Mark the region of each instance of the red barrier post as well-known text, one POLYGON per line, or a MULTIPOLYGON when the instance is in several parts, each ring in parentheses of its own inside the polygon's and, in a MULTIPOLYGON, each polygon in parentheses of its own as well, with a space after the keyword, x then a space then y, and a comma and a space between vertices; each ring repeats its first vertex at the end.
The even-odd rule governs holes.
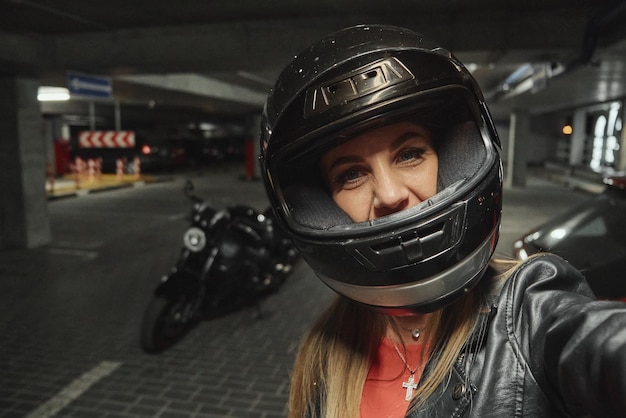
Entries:
POLYGON ((139 178, 140 176, 141 168, 140 170, 141 162, 139 157, 134 157, 133 162, 133 169, 135 178, 139 178))
POLYGON ((124 172, 124 163, 123 159, 119 158, 116 161, 116 175, 118 180, 120 180, 123 178, 124 172))
POLYGON ((96 168, 96 163, 94 159, 90 158, 87 162, 87 171, 88 179, 91 183, 95 180, 96 168))
POLYGON ((251 180, 254 178, 255 170, 255 164, 256 164, 254 156, 254 144, 252 140, 247 140, 245 146, 245 161, 246 175, 245 173, 246 180, 251 180))

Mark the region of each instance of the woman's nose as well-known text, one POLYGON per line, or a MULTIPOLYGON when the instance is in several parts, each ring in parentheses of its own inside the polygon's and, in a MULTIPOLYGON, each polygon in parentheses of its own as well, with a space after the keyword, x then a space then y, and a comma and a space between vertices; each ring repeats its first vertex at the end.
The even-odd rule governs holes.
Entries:
POLYGON ((408 207, 410 194, 409 189, 402 180, 402 177, 390 171, 383 171, 376 176, 373 207, 374 208, 376 217, 387 215, 406 209, 408 207))

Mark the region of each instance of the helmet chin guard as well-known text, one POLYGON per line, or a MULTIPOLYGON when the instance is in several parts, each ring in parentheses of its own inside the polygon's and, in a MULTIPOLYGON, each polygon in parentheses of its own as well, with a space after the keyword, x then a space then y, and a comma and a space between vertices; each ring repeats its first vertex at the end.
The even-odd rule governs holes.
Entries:
POLYGON ((319 275, 320 279, 339 294, 388 314, 403 314, 407 312, 430 312, 440 309, 456 299, 473 287, 481 277, 493 252, 491 245, 493 241, 493 235, 471 254, 460 262, 430 278, 404 284, 375 287, 368 287, 349 284, 319 275))
POLYGON ((263 116, 261 139, 261 170, 270 202, 282 227, 287 231, 305 259, 321 280, 337 292, 351 299, 387 313, 436 310, 455 300, 480 280, 495 249, 498 237, 501 212, 502 175, 499 141, 481 92, 469 71, 448 52, 414 31, 389 26, 355 26, 332 34, 303 51, 280 75, 266 102, 263 116), (434 133, 434 145, 438 158, 438 193, 430 199, 406 210, 365 222, 353 222, 334 202, 322 179, 318 164, 322 152, 369 129, 405 120, 425 125, 434 133))

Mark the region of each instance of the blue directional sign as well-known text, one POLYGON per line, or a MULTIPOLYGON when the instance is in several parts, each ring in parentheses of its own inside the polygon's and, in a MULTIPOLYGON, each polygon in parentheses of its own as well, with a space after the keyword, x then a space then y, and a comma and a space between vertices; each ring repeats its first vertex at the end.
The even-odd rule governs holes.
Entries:
POLYGON ((94 98, 107 99, 112 97, 112 85, 111 78, 102 76, 73 72, 67 72, 67 85, 68 89, 72 95, 77 95, 94 98))

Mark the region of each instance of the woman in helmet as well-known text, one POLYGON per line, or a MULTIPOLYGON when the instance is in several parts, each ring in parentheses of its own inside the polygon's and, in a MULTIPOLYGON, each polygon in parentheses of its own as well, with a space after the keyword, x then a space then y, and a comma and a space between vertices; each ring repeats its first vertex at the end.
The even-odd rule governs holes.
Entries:
POLYGON ((261 165, 268 196, 279 220, 319 278, 339 294, 303 341, 294 366, 290 399, 290 417, 324 417, 519 416, 616 415, 626 410, 626 310, 621 303, 596 302, 580 274, 559 257, 540 255, 521 265, 492 259, 498 236, 501 212, 502 178, 499 141, 482 94, 469 72, 448 52, 410 30, 386 26, 357 26, 334 33, 303 51, 280 75, 265 105, 261 141, 261 165))

